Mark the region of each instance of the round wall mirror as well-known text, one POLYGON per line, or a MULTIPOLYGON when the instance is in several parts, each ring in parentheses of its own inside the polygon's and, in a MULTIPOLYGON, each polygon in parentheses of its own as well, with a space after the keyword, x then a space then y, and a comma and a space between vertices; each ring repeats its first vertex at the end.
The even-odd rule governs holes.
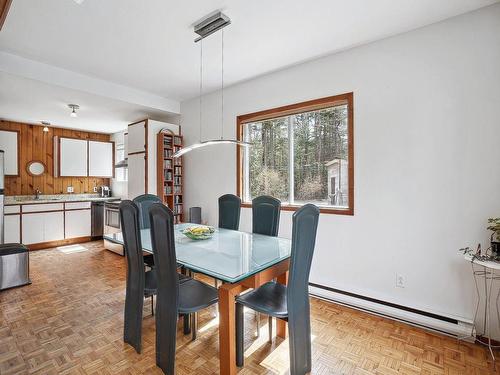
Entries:
POLYGON ((32 176, 40 176, 44 174, 46 169, 45 164, 40 161, 30 161, 27 165, 27 172, 32 176))

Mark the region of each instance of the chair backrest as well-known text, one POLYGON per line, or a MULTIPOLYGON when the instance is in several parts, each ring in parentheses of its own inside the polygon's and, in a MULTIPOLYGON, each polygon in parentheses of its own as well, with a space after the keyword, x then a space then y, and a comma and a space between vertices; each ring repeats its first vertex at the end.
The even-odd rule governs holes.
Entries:
POLYGON ((143 194, 133 199, 133 202, 137 204, 139 208, 140 214, 140 228, 145 229, 150 228, 149 210, 152 204, 157 203, 162 203, 161 199, 157 196, 152 194, 143 194))
POLYGON ((189 210, 189 222, 192 223, 197 224, 201 224, 202 222, 201 211, 201 207, 190 207, 189 210))
POLYGON ((308 282, 314 250, 320 210, 314 204, 306 204, 293 214, 292 243, 287 294, 287 302, 289 314, 302 314, 306 312, 302 310, 309 307, 308 282))
POLYGON ((238 230, 239 226, 241 206, 241 199, 233 194, 225 194, 219 198, 219 228, 222 228, 234 230, 238 230))
POLYGON ((260 196, 252 200, 252 231, 255 233, 271 236, 278 236, 281 205, 281 201, 271 196, 260 196))
POLYGON ((140 220, 139 209, 135 203, 129 200, 121 201, 119 208, 121 224, 125 253, 128 265, 127 270, 127 289, 129 286, 133 289, 139 288, 143 294, 145 278, 144 269, 144 264, 140 231, 140 220))
POLYGON ((171 210, 167 207, 161 204, 153 204, 149 211, 151 226, 151 239, 154 257, 157 286, 156 319, 156 364, 167 374, 174 375, 175 363, 176 339, 179 297, 179 286, 177 268, 174 233, 174 216, 171 210))
POLYGON ((139 354, 141 351, 142 323, 142 314, 144 299, 145 277, 144 262, 142 252, 142 248, 139 219, 139 210, 136 204, 129 200, 121 201, 119 208, 122 232, 127 266, 126 292, 124 318, 124 341, 132 345, 139 354))

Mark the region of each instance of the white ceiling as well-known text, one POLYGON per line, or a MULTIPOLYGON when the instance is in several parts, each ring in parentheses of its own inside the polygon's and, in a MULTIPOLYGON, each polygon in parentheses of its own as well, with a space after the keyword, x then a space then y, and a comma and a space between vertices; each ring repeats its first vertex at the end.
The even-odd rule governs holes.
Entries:
POLYGON ((103 133, 112 133, 120 131, 126 128, 127 124, 147 117, 162 121, 172 122, 177 121, 164 112, 142 106, 61 87, 55 86, 38 81, 0 72, 0 119, 38 124, 42 121, 48 121, 54 126, 66 128, 77 129, 103 133), (69 117, 71 111, 67 106, 68 103, 79 103, 78 118, 69 117))
MULTIPOLYGON (((14 0, 0 35, 0 112, 0 117, 32 122, 47 120, 64 126, 109 132, 108 128, 123 127, 140 115, 163 119, 178 111, 178 102, 199 95, 199 44, 194 43, 193 23, 217 9, 226 13, 233 21, 225 30, 225 84, 232 84, 308 60, 423 26, 494 3, 499 0, 272 0, 229 1, 217 0, 104 0, 85 0, 80 6, 73 0, 14 0), (81 118, 67 125, 65 105, 70 101, 82 105, 81 118)), ((204 85, 207 92, 220 87, 220 32, 204 41, 204 85)))
MULTIPOLYGON (((198 75, 199 55, 198 45, 194 43, 193 23, 214 10, 222 9, 234 22, 226 29, 226 75, 228 84, 244 80, 316 57, 419 27, 491 4, 497 0, 272 0, 231 1, 213 0, 105 0, 86 0, 80 5, 71 0, 14 0, 0 37, 0 49, 29 58, 160 95, 172 99, 181 100, 198 95, 198 75)), ((219 56, 220 46, 219 35, 215 34, 205 44, 206 58, 213 63, 206 66, 207 76, 212 77, 207 89, 214 89, 220 78, 219 62, 214 57, 219 56)))

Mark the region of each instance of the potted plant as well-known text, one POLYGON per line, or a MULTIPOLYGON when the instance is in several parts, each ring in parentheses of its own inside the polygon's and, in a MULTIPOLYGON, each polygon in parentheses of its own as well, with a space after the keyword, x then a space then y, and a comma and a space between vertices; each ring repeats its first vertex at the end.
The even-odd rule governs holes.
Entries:
POLYGON ((492 253, 495 255, 500 255, 500 218, 492 218, 488 219, 488 225, 487 229, 492 231, 491 238, 491 245, 492 253))

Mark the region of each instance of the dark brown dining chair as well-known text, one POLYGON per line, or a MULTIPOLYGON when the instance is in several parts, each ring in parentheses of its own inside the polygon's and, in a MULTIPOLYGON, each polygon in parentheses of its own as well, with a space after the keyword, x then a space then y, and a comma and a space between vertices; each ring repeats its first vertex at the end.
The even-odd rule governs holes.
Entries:
MULTIPOLYGON (((157 196, 152 194, 143 194, 134 198, 133 201, 138 207, 140 216, 139 217, 140 229, 149 229, 150 225, 149 210, 152 204, 158 203, 162 203, 161 199, 157 196)), ((149 268, 154 268, 154 259, 151 253, 144 255, 144 262, 149 268)))
POLYGON ((219 210, 219 218, 218 227, 221 228, 233 230, 238 230, 239 226, 241 206, 241 200, 239 197, 232 194, 226 194, 218 198, 220 199, 218 200, 219 210))
MULTIPOLYGON (((264 195, 254 198, 252 201, 252 232, 259 234, 276 237, 278 235, 281 209, 281 201, 271 196, 264 195)), ((257 337, 259 337, 261 324, 260 313, 256 312, 257 337)), ((272 332, 272 326, 270 323, 269 328, 270 332, 272 332)))
POLYGON ((124 341, 132 345, 137 352, 141 352, 142 323, 144 298, 151 297, 151 304, 152 314, 154 314, 153 297, 157 290, 155 273, 152 271, 145 271, 139 221, 140 220, 139 209, 135 203, 129 200, 121 201, 119 208, 125 254, 127 262, 127 272, 125 304, 124 319, 124 341))
POLYGON ((191 323, 192 339, 196 339, 197 329, 197 312, 219 302, 217 289, 193 279, 180 283, 177 274, 177 269, 174 228, 174 215, 168 207, 160 204, 151 205, 150 211, 152 248, 155 260, 158 292, 157 296, 156 317, 156 363, 167 375, 174 375, 175 365, 177 322, 179 314, 186 316, 191 316, 191 323))
POLYGON ((308 288, 308 282, 315 244, 319 215, 319 208, 312 204, 306 204, 293 214, 292 242, 288 286, 272 281, 236 298, 236 358, 237 366, 243 366, 244 360, 244 342, 243 338, 244 326, 244 306, 256 311, 288 322, 290 362, 290 375, 303 375, 311 371, 311 363, 310 310, 308 288))

